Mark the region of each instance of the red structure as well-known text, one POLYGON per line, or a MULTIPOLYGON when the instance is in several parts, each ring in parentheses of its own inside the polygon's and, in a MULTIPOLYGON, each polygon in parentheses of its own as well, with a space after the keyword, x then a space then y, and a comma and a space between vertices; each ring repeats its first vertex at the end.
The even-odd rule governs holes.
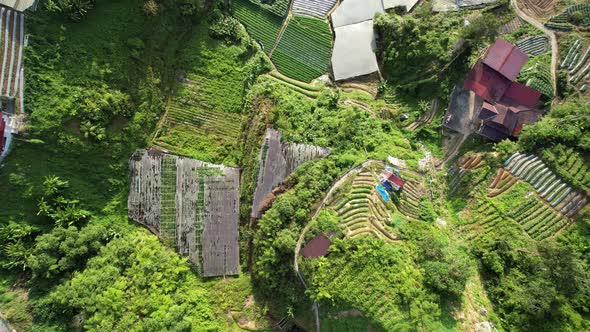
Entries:
POLYGON ((0 155, 3 153, 5 144, 5 136, 4 138, 6 124, 3 117, 3 113, 1 112, 0 112, 0 155))
POLYGON ((529 58, 527 55, 517 47, 502 39, 498 38, 493 45, 489 47, 483 57, 483 63, 505 77, 510 81, 514 81, 529 58))
POLYGON ((379 178, 381 183, 386 186, 387 189, 390 190, 398 191, 404 187, 405 183, 399 176, 391 171, 387 170, 384 170, 381 174, 379 178))
POLYGON ((464 83, 465 88, 469 89, 485 100, 477 117, 484 122, 478 133, 495 141, 518 136, 523 126, 537 121, 541 114, 536 108, 542 93, 517 82, 513 82, 528 59, 527 55, 515 46, 499 38, 487 50, 482 58, 475 64, 464 83))
POLYGON ((326 255, 331 244, 331 240, 323 234, 317 234, 312 240, 308 242, 302 250, 301 253, 304 257, 308 257, 313 258, 322 257, 326 255))

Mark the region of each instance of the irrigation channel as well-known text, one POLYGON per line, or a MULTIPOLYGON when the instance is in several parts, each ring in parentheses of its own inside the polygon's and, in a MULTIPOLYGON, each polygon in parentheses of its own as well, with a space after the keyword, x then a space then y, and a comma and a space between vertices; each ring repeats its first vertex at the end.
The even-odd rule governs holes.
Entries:
MULTIPOLYGON (((350 170, 342 176, 332 185, 330 189, 316 209, 307 225, 303 229, 297 242, 294 254, 294 270, 305 289, 308 289, 306 282, 300 272, 298 264, 299 252, 300 252, 305 235, 308 232, 316 218, 325 205, 334 190, 347 180, 351 175, 355 174, 368 165, 374 163, 384 164, 384 162, 380 160, 369 159, 358 166, 350 170)), ((320 332, 319 305, 315 300, 312 306, 314 312, 316 329, 316 332, 320 332)))

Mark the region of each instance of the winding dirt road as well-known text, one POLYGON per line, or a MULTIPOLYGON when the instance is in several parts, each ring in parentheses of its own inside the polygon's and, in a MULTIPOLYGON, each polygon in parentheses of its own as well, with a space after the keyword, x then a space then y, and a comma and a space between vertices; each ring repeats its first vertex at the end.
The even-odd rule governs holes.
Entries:
MULTIPOLYGON (((558 48, 557 37, 554 31, 546 28, 543 24, 532 17, 523 12, 518 6, 518 0, 511 0, 511 5, 514 9, 518 16, 528 23, 541 30, 550 39, 551 43, 551 50, 552 54, 551 69, 553 90, 555 91, 555 95, 557 95, 557 82, 558 60, 558 48)), ((554 102, 558 99, 555 97, 554 102)))
MULTIPOLYGON (((307 285, 303 277, 300 272, 298 263, 299 253, 301 249, 305 235, 309 230, 313 224, 314 221, 322 209, 326 204, 332 193, 336 188, 347 180, 351 175, 355 174, 368 165, 372 163, 379 163, 383 164, 383 161, 370 159, 358 166, 350 170, 342 176, 333 184, 328 192, 315 211, 307 225, 303 229, 297 242, 294 254, 294 270, 305 289, 307 290, 307 285)), ((320 332, 319 310, 319 306, 317 302, 313 302, 313 309, 315 317, 316 328, 316 332, 320 332)))

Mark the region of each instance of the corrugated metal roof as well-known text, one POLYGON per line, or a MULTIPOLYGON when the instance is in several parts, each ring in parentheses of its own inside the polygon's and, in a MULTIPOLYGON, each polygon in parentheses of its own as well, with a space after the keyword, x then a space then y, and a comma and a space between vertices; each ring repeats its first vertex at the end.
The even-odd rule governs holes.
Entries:
POLYGON ((400 188, 404 188, 403 187, 405 183, 400 177, 395 174, 391 174, 387 179, 396 185, 400 188))
POLYGON ((311 240, 306 244, 301 253, 305 257, 309 257, 313 258, 322 257, 326 255, 331 244, 331 240, 323 234, 318 234, 311 240))
POLYGON ((522 105, 527 107, 532 108, 536 107, 539 101, 541 96, 540 92, 523 84, 517 82, 513 82, 508 88, 502 98, 502 103, 512 105, 522 105))
POLYGON ((525 63, 527 62, 528 56, 514 45, 498 37, 493 45, 490 46, 486 52, 483 59, 483 63, 498 72, 511 81, 513 81, 517 77, 525 63))
POLYGON ((479 59, 470 72, 464 84, 465 88, 469 89, 489 102, 495 102, 501 99, 505 92, 511 84, 511 81, 483 63, 480 59, 479 59))

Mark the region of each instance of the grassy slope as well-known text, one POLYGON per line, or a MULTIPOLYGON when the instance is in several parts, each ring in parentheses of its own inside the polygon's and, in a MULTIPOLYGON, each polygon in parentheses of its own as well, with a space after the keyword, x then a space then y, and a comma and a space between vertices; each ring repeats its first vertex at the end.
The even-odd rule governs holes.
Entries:
MULTIPOLYGON (((145 76, 147 67, 155 68, 162 78, 162 89, 167 90, 172 86, 177 68, 194 68, 193 72, 219 78, 231 67, 239 72, 241 84, 246 74, 241 63, 232 62, 224 64, 213 59, 223 59, 232 48, 210 40, 202 40, 203 35, 207 36, 206 25, 201 25, 193 34, 193 44, 182 53, 178 47, 184 43, 184 36, 191 32, 192 25, 173 24, 173 15, 163 15, 148 24, 141 10, 141 0, 108 2, 101 0, 83 21, 75 24, 41 11, 33 14, 28 22, 27 31, 33 40, 26 55, 36 61, 29 62, 26 94, 29 112, 37 112, 37 121, 54 124, 62 119, 39 113, 46 96, 55 98, 64 91, 59 84, 46 84, 45 78, 78 86, 93 86, 97 81, 133 95, 137 92, 137 83, 145 76), (60 55, 59 61, 50 61, 40 66, 36 59, 45 59, 56 54, 60 55), (199 57, 207 58, 207 70, 203 71, 203 60, 199 57)), ((109 142, 101 144, 86 142, 73 146, 56 142, 56 138, 65 133, 79 135, 74 121, 66 126, 54 125, 57 129, 52 134, 42 138, 44 143, 34 143, 18 139, 0 171, 0 194, 3 199, 0 209, 0 223, 12 220, 19 222, 38 224, 42 222, 36 214, 43 178, 49 175, 56 175, 68 181, 77 199, 94 214, 113 215, 126 224, 127 176, 127 159, 133 150, 144 146, 146 137, 138 138, 126 128, 113 130, 122 135, 112 135, 109 142)), ((239 277, 223 281, 211 280, 203 285, 215 300, 214 309, 219 316, 227 317, 228 312, 236 312, 242 321, 251 321, 259 327, 265 327, 264 312, 254 301, 246 309, 242 308, 252 290, 248 277, 239 277)), ((0 310, 19 322, 21 330, 47 330, 46 322, 32 321, 26 287, 15 291, 9 289, 18 278, 9 271, 0 271, 0 310)), ((241 96, 232 94, 234 102, 225 104, 233 111, 239 112, 241 96)), ((239 330, 232 319, 227 319, 227 330, 239 330)), ((232 61, 236 61, 243 50, 234 48, 232 61)))
POLYGON ((199 121, 188 123, 173 114, 169 114, 170 121, 166 121, 155 142, 176 153, 205 161, 237 165, 241 156, 240 148, 237 141, 239 133, 235 131, 241 129, 241 109, 247 81, 251 78, 253 67, 262 61, 259 54, 248 53, 244 45, 230 45, 213 39, 208 36, 207 24, 200 24, 196 28, 191 37, 186 43, 186 47, 180 54, 183 68, 187 68, 186 76, 192 82, 179 88, 175 96, 169 100, 169 110, 174 107, 189 110, 193 114, 201 113, 206 117, 213 119, 209 127, 207 123, 199 121), (232 129, 223 125, 223 121, 233 121, 232 129), (215 132, 216 129, 230 134, 215 132), (224 113, 228 114, 225 118, 224 113), (213 120, 217 117, 218 121, 213 120))

